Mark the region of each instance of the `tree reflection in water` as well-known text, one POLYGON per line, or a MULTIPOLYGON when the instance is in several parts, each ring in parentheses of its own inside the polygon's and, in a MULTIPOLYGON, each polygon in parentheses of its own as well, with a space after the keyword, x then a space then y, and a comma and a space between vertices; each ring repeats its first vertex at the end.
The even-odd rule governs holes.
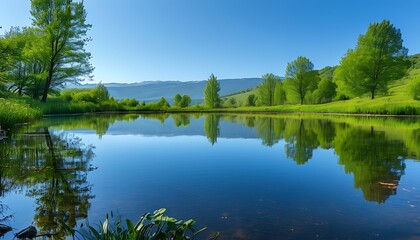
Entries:
POLYGON ((286 156, 300 165, 307 163, 312 157, 313 151, 318 148, 333 149, 339 158, 338 164, 344 165, 345 172, 354 175, 354 185, 356 189, 361 189, 366 200, 382 203, 392 195, 396 194, 399 181, 404 174, 405 166, 404 159, 408 157, 416 158, 420 151, 418 143, 420 139, 420 129, 413 126, 410 119, 376 118, 327 118, 321 119, 297 117, 283 117, 257 116, 244 116, 233 118, 222 117, 226 121, 233 121, 255 129, 258 137, 262 138, 262 144, 271 147, 284 138, 285 142, 284 148, 286 156))
POLYGON ((84 146, 80 139, 64 132, 50 132, 47 127, 35 129, 23 129, 22 133, 16 134, 10 140, 0 143, 1 177, 2 196, 12 190, 25 191, 27 196, 35 199, 37 205, 35 210, 34 223, 40 229, 39 233, 56 233, 59 239, 64 238, 62 223, 74 228, 77 220, 86 218, 90 205, 89 200, 93 198, 91 194, 91 185, 87 180, 87 173, 93 169, 90 163, 94 155, 92 146, 84 146))

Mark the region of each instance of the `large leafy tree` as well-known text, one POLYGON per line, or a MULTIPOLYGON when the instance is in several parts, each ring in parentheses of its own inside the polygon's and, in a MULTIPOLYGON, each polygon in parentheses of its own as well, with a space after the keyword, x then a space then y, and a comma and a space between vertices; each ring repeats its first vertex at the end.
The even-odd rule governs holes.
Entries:
POLYGON ((68 82, 78 82, 89 76, 94 69, 88 61, 91 57, 90 53, 86 51, 84 47, 89 40, 86 36, 87 32, 91 27, 86 21, 86 13, 83 2, 74 2, 71 0, 31 0, 31 14, 33 18, 33 26, 39 29, 45 40, 44 42, 46 47, 42 55, 47 64, 45 82, 41 100, 45 102, 50 90, 59 87, 68 82))
POLYGON ((211 75, 207 81, 204 91, 204 101, 206 106, 211 108, 215 108, 219 106, 220 104, 220 98, 219 96, 220 86, 217 80, 217 76, 216 78, 212 73, 211 75))
POLYGON ((297 59, 291 62, 287 65, 285 76, 286 77, 285 84, 287 88, 288 93, 298 97, 300 104, 303 104, 305 97, 306 93, 316 88, 317 83, 319 79, 317 71, 313 71, 314 65, 309 59, 305 57, 299 56, 297 59))
POLYGON ((407 63, 406 58, 408 51, 403 45, 400 29, 395 28, 389 21, 385 20, 380 23, 374 23, 370 25, 365 35, 360 36, 355 49, 349 50, 345 56, 341 59, 341 64, 336 71, 335 78, 339 86, 341 92, 355 96, 359 96, 368 92, 373 100, 378 92, 386 93, 389 81, 400 78, 405 74, 407 63))
POLYGON ((276 85, 276 81, 280 81, 280 77, 277 76, 271 73, 267 73, 262 76, 263 80, 263 82, 259 85, 258 90, 258 97, 261 104, 265 106, 273 106, 274 104, 274 94, 276 85))

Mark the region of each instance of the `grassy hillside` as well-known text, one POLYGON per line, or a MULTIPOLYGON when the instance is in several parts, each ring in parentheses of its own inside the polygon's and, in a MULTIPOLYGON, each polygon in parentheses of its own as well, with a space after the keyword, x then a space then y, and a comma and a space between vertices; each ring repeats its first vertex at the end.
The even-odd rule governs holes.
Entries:
MULTIPOLYGON (((379 96, 372 100, 367 96, 358 97, 353 99, 322 104, 299 105, 291 104, 286 104, 281 106, 267 107, 242 107, 236 110, 251 111, 269 111, 292 112, 311 112, 342 113, 360 113, 383 114, 420 114, 420 100, 414 100, 410 92, 410 82, 420 77, 420 53, 409 57, 412 64, 411 68, 408 71, 406 76, 401 79, 395 80, 390 83, 389 86, 388 94, 386 95, 379 96)), ((326 67, 319 71, 320 77, 330 79, 332 78, 335 67, 326 67)), ((256 88, 251 91, 231 96, 239 102, 243 102, 250 94, 254 94, 258 96, 256 88)))

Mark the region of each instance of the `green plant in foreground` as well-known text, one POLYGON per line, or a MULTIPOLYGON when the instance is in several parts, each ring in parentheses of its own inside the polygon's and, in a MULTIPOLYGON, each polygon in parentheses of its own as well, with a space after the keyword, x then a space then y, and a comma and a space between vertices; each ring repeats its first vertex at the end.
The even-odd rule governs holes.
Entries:
MULTIPOLYGON (((67 226, 65 227, 72 235, 82 239, 89 240, 130 240, 169 239, 178 240, 195 239, 195 237, 206 229, 206 227, 196 231, 193 227, 195 221, 191 219, 186 221, 180 220, 164 215, 166 209, 162 208, 161 209, 154 211, 153 214, 149 213, 144 214, 136 224, 127 219, 124 221, 118 217, 112 225, 107 213, 105 221, 95 228, 88 224, 79 230, 72 229, 67 226)), ((208 239, 217 239, 219 234, 216 233, 208 239)), ((111 218, 113 218, 113 214, 111 211, 111 218)))

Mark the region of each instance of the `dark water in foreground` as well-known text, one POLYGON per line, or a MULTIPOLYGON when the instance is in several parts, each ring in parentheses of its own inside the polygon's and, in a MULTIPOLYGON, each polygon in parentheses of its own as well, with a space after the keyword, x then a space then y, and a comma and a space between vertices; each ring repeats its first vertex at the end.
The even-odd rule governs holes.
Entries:
MULTIPOLYGON (((60 231, 60 221, 72 226, 87 219, 92 223, 100 222, 111 210, 135 221, 144 213, 163 207, 168 208, 168 215, 181 219, 195 218, 198 227, 209 226, 208 230, 200 236, 204 239, 211 232, 219 231, 222 239, 420 239, 420 122, 418 118, 326 117, 319 116, 201 115, 117 115, 53 117, 19 129, 8 138, 0 142, 0 171, 1 217, 13 216, 4 222, 19 230, 33 223, 42 233, 60 231)), ((11 239, 10 233, 4 239, 11 239)))

